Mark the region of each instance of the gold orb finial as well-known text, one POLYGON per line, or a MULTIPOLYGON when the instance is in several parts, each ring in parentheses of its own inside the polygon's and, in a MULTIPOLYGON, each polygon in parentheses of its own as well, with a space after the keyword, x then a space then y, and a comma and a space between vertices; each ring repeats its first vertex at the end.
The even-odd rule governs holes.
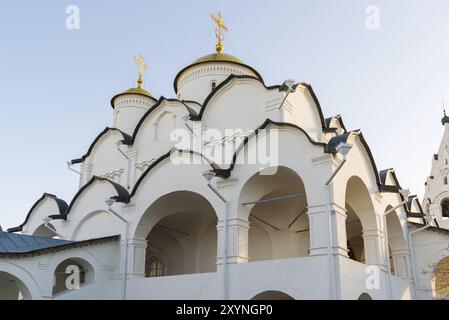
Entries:
POLYGON ((144 72, 146 72, 148 69, 148 64, 145 64, 143 54, 142 56, 141 54, 136 57, 134 57, 134 62, 137 64, 138 68, 138 81, 137 79, 138 88, 140 89, 142 85, 143 81, 142 77, 144 72))
POLYGON ((223 43, 222 44, 224 37, 224 32, 227 32, 228 30, 227 26, 225 25, 223 21, 221 12, 219 12, 214 14, 210 14, 211 19, 212 19, 216 26, 215 29, 215 33, 217 40, 216 49, 217 53, 222 53, 224 48, 223 43))

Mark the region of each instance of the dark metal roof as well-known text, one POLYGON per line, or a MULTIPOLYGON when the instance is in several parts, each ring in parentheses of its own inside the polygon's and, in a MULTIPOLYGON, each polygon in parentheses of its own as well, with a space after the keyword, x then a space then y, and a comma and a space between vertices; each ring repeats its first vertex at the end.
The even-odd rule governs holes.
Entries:
POLYGON ((386 170, 381 170, 379 173, 382 186, 383 185, 385 185, 387 175, 389 170, 392 170, 390 169, 384 169, 386 170))
POLYGON ((397 177, 393 168, 388 168, 390 169, 381 170, 379 173, 380 180, 383 191, 384 190, 387 192, 398 192, 401 188, 399 181, 397 177), (386 179, 388 175, 390 172, 394 181, 394 185, 387 185, 386 183, 386 179))
POLYGON ((100 238, 79 241, 70 241, 46 238, 33 236, 14 234, 2 233, 9 238, 13 237, 14 242, 7 242, 11 240, 3 240, 1 232, 0 234, 0 258, 8 258, 12 259, 17 258, 22 258, 41 255, 71 249, 106 243, 118 240, 121 237, 117 235, 100 238), (12 248, 7 251, 3 251, 1 244, 3 244, 5 242, 7 246, 11 246, 11 243, 15 243, 19 246, 16 249, 12 248), (22 244, 26 242, 26 245, 22 244))
POLYGON ((357 130, 355 131, 347 132, 341 135, 336 136, 331 138, 326 146, 326 152, 332 153, 336 153, 336 147, 341 143, 346 143, 349 137, 352 133, 356 133, 359 131, 357 130))
POLYGON ((341 115, 337 115, 325 119, 325 123, 327 128, 330 129, 337 129, 330 127, 330 125, 332 120, 335 119, 339 122, 341 127, 344 131, 345 132, 347 132, 347 130, 345 126, 341 117, 341 115))
POLYGON ((11 233, 0 231, 0 253, 25 253, 58 246, 70 243, 72 243, 72 241, 61 240, 35 236, 26 235, 11 233))
POLYGON ((410 195, 408 199, 407 200, 407 208, 408 210, 407 215, 408 217, 423 218, 425 217, 425 215, 420 203, 417 197, 417 195, 410 195), (413 203, 414 201, 417 205, 419 212, 411 212, 413 203))

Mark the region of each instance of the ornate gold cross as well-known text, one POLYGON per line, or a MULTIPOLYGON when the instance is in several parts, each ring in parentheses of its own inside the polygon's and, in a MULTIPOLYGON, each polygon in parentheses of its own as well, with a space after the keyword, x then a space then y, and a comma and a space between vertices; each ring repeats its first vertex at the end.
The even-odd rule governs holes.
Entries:
POLYGON ((219 12, 214 14, 210 14, 211 17, 215 24, 216 24, 215 33, 217 39, 216 50, 218 53, 222 53, 223 49, 223 45, 222 42, 224 38, 224 32, 227 32, 228 30, 227 26, 225 25, 223 21, 221 12, 219 12))
POLYGON ((148 64, 145 64, 143 55, 138 55, 140 56, 134 57, 134 62, 137 64, 138 68, 138 78, 137 82, 138 84, 138 88, 141 88, 141 86, 143 82, 142 77, 144 72, 146 72, 148 68, 148 64))

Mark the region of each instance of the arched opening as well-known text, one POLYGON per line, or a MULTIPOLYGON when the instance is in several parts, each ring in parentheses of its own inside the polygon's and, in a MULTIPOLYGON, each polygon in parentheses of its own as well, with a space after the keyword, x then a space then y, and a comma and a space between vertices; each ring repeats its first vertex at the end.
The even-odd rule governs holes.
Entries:
POLYGON ((435 295, 437 299, 445 299, 443 300, 449 299, 449 257, 447 257, 443 259, 436 265, 434 273, 435 295))
POLYGON ((14 276, 8 273, 4 272, 0 272, 0 300, 27 300, 32 298, 29 291, 23 283, 23 282, 14 276))
POLYGON ((358 300, 373 300, 371 296, 370 295, 366 293, 362 293, 358 298, 358 300))
POLYGON ((308 256, 310 243, 309 222, 307 212, 307 199, 304 184, 295 171, 285 167, 278 167, 274 174, 266 175, 257 173, 248 180, 242 190, 240 201, 248 217, 250 230, 248 236, 248 252, 249 262, 275 259, 279 259, 308 256))
POLYGON ((353 260, 363 263, 365 263, 364 243, 363 236, 363 230, 362 225, 359 218, 352 208, 346 203, 347 215, 346 222, 347 244, 348 256, 353 260))
POLYGON ((442 217, 447 218, 449 218, 449 198, 446 198, 441 201, 441 207, 442 217))
POLYGON ((214 210, 208 201, 200 195, 189 191, 177 191, 164 196, 155 201, 148 209, 140 223, 142 228, 150 230, 146 236, 147 246, 145 260, 145 277, 153 277, 210 272, 216 272, 217 244, 217 217, 214 210))
MULTIPOLYGON (((405 238, 401 224, 398 216, 396 211, 392 211, 387 215, 386 219, 386 223, 387 227, 386 229, 388 249, 389 253, 390 265, 390 270, 391 274, 404 279, 409 278, 408 255, 408 250, 405 238)), ((391 205, 385 210, 388 211, 391 209, 391 205)))
POLYGON ((254 296, 251 300, 294 300, 294 298, 284 292, 278 291, 268 290, 270 291, 265 291, 254 296))
POLYGON ((57 233, 54 231, 52 231, 56 229, 54 227, 52 224, 48 224, 46 227, 44 224, 42 224, 34 231, 33 236, 36 236, 48 238, 52 238, 57 237, 57 233))
POLYGON ((346 196, 345 198, 347 214, 346 223, 347 248, 349 258, 361 263, 372 264, 378 264, 378 252, 372 252, 378 247, 377 242, 378 238, 377 229, 377 225, 373 206, 369 192, 362 180, 358 177, 354 176, 349 179, 346 188, 346 196))
POLYGON ((54 274, 53 287, 53 295, 63 292, 67 290, 73 290, 78 289, 83 286, 90 283, 94 283, 94 269, 88 262, 83 259, 77 258, 71 258, 63 261, 59 264, 55 270, 54 274))

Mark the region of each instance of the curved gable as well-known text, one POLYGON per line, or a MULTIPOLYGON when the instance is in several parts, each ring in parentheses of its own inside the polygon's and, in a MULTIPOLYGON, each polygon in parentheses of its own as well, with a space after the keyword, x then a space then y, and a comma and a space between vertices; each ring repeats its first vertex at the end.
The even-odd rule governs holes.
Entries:
POLYGON ((141 165, 144 169, 143 163, 156 158, 165 153, 171 148, 174 142, 170 141, 170 135, 177 129, 186 129, 184 117, 191 115, 186 108, 185 104, 177 100, 164 100, 154 109, 144 118, 143 118, 136 131, 135 130, 133 145, 137 148, 138 152, 136 162, 139 169, 141 165))
POLYGON ((184 101, 176 99, 169 99, 162 96, 161 97, 158 102, 149 109, 142 117, 138 123, 132 135, 129 145, 132 145, 137 140, 137 136, 139 135, 141 130, 145 127, 148 121, 158 110, 163 109, 164 105, 171 103, 176 103, 186 109, 186 115, 194 116, 197 112, 188 105, 197 104, 196 102, 188 101, 184 101))
MULTIPOLYGON (((30 218, 32 221, 32 216, 34 216, 35 212, 38 211, 40 206, 47 200, 51 201, 55 204, 59 214, 63 214, 67 209, 68 208, 68 204, 63 200, 52 194, 46 193, 44 193, 33 205, 30 209, 23 223, 19 226, 8 229, 8 232, 19 232, 23 230, 24 226, 30 222, 30 218)), ((48 212, 47 211, 46 216, 48 216, 55 212, 48 212)), ((38 224, 41 224, 40 220, 38 224)))
POLYGON ((119 129, 106 127, 94 140, 89 147, 87 152, 80 158, 72 160, 71 161, 72 164, 75 164, 84 162, 92 153, 98 144, 102 142, 107 135, 111 134, 111 132, 115 132, 120 133, 123 139, 123 144, 127 144, 131 141, 131 137, 125 133, 120 130, 119 129))
MULTIPOLYGON (((341 143, 348 143, 354 145, 348 156, 351 158, 356 158, 354 164, 356 164, 358 169, 365 169, 367 174, 368 178, 372 179, 377 190, 378 191, 382 191, 380 178, 374 158, 370 149, 361 131, 359 130, 353 130, 355 131, 348 132, 342 135, 331 138, 327 146, 327 151, 331 153, 336 153, 336 147, 341 143)), ((355 168, 349 169, 346 164, 342 169, 346 171, 349 170, 354 171, 355 168)), ((363 176, 362 171, 360 176, 363 176)), ((354 174, 350 174, 351 177, 354 174)))
POLYGON ((168 162, 173 154, 174 153, 182 154, 187 153, 193 156, 197 156, 205 160, 205 161, 215 173, 218 176, 224 176, 228 170, 223 170, 201 154, 194 151, 188 150, 180 150, 173 148, 171 150, 157 159, 153 161, 140 177, 135 184, 129 196, 129 198, 134 196, 141 185, 154 170, 165 162, 168 162))
POLYGON ((310 85, 304 83, 300 83, 294 86, 294 91, 289 94, 284 104, 284 121, 293 123, 307 131, 315 140, 320 140, 323 132, 327 127, 325 121, 319 102, 310 85))
POLYGON ((237 129, 246 130, 255 128, 267 118, 266 105, 271 101, 282 97, 279 91, 277 87, 268 88, 257 78, 249 76, 230 76, 213 91, 208 97, 199 115, 195 120, 201 119, 202 124, 205 128, 216 129, 223 133, 227 129, 237 129))
POLYGON ((269 129, 270 127, 289 128, 296 130, 302 133, 306 137, 310 144, 323 147, 323 151, 326 151, 326 144, 324 143, 313 140, 305 130, 295 124, 279 122, 272 121, 271 119, 266 119, 261 125, 250 134, 245 137, 242 142, 237 148, 233 155, 232 160, 228 168, 222 168, 219 173, 216 171, 217 176, 224 178, 228 178, 231 174, 232 170, 235 168, 237 159, 241 152, 244 151, 247 145, 252 138, 255 137, 263 130, 269 129))
POLYGON ((222 82, 213 90, 211 92, 205 100, 201 109, 197 116, 191 116, 191 119, 196 121, 200 121, 209 105, 211 100, 214 99, 215 95, 220 93, 221 90, 227 86, 232 82, 235 80, 239 79, 254 80, 259 83, 268 90, 277 89, 279 90, 282 87, 278 85, 272 86, 266 86, 264 82, 260 79, 252 76, 244 75, 236 75, 232 74, 222 82))
POLYGON ((71 212, 75 205, 84 194, 89 192, 89 190, 95 183, 100 182, 104 182, 108 183, 113 186, 116 194, 111 196, 112 195, 106 195, 108 196, 101 199, 96 196, 96 200, 104 202, 106 199, 108 197, 115 199, 118 202, 127 203, 129 200, 129 193, 124 187, 117 183, 111 181, 105 178, 98 177, 94 175, 91 180, 78 190, 67 209, 63 214, 49 216, 54 219, 60 219, 67 220, 67 215, 71 212))

